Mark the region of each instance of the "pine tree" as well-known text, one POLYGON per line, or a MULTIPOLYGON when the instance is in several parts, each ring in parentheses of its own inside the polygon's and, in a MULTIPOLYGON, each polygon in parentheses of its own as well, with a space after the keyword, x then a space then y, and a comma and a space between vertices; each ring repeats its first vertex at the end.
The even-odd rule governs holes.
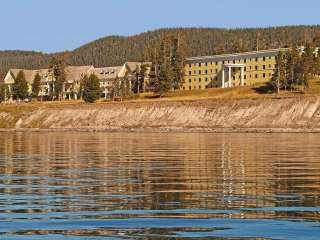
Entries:
POLYGON ((277 57, 276 66, 277 66, 274 74, 271 81, 272 84, 276 90, 278 95, 280 94, 280 90, 284 87, 286 86, 287 76, 286 77, 287 62, 286 55, 281 51, 280 51, 277 57))
POLYGON ((40 90, 41 78, 39 74, 37 73, 35 77, 34 78, 32 85, 32 93, 33 97, 38 97, 40 90))
POLYGON ((52 57, 52 58, 50 61, 49 70, 50 72, 53 76, 54 82, 52 83, 54 86, 54 91, 52 95, 52 100, 54 97, 60 99, 61 101, 64 85, 66 80, 65 69, 67 65, 67 64, 66 60, 62 57, 58 58, 56 57, 52 57))
POLYGON ((116 77, 117 78, 113 79, 112 84, 110 90, 110 95, 112 100, 115 100, 115 98, 120 97, 120 82, 121 82, 120 78, 116 77))
POLYGON ((160 65, 157 71, 157 76, 154 83, 154 91, 161 97, 172 88, 172 84, 171 81, 168 81, 168 69, 167 64, 160 65))
POLYGON ((294 47, 289 51, 287 52, 286 57, 286 63, 287 61, 286 68, 286 74, 287 72, 286 81, 287 86, 291 91, 296 86, 300 84, 299 78, 299 74, 300 70, 298 66, 300 62, 300 58, 299 51, 297 48, 298 47, 294 47))
POLYGON ((165 36, 159 45, 155 50, 155 53, 151 56, 153 57, 152 62, 153 64, 152 69, 153 75, 150 79, 149 87, 156 93, 162 96, 167 92, 173 89, 179 89, 183 83, 184 77, 185 47, 184 49, 183 44, 180 39, 170 35, 171 36, 165 36))
POLYGON ((7 89, 6 85, 2 83, 1 85, 0 83, 0 103, 5 101, 6 99, 6 95, 7 89))
POLYGON ((147 64, 142 64, 140 67, 139 76, 140 80, 138 81, 140 81, 140 85, 139 92, 143 92, 146 90, 144 89, 145 85, 144 83, 146 74, 148 68, 149 68, 151 67, 147 64))
POLYGON ((159 94, 161 98, 164 94, 165 93, 170 90, 171 86, 170 77, 170 70, 168 67, 168 60, 166 56, 167 52, 167 42, 165 38, 160 44, 159 53, 157 56, 155 68, 156 70, 156 79, 154 87, 155 87, 155 92, 159 94))
POLYGON ((159 45, 155 49, 155 53, 151 56, 153 57, 152 62, 152 70, 153 74, 150 77, 149 87, 153 92, 158 93, 160 97, 164 95, 164 93, 165 93, 170 90, 172 83, 171 85, 170 78, 171 77, 167 75, 170 75, 166 56, 167 50, 167 39, 163 39, 159 45))
POLYGON ((100 98, 102 92, 100 87, 100 83, 98 77, 95 75, 93 74, 84 80, 83 93, 83 97, 84 101, 89 103, 93 103, 100 98))
POLYGON ((141 83, 140 72, 140 68, 137 64, 134 71, 133 81, 132 90, 135 93, 139 94, 141 89, 141 83))
POLYGON ((172 50, 170 62, 172 74, 172 77, 173 89, 180 89, 183 83, 184 79, 184 68, 186 55, 186 51, 185 46, 183 40, 179 37, 180 38, 175 38, 171 39, 172 50))
POLYGON ((125 75, 122 79, 120 79, 119 85, 120 83, 119 88, 119 98, 120 96, 122 100, 123 99, 126 98, 130 96, 132 92, 131 89, 131 80, 132 80, 127 71, 125 75))
POLYGON ((319 76, 320 74, 320 52, 318 49, 317 56, 315 59, 315 74, 319 76))
POLYGON ((310 79, 311 79, 315 72, 315 64, 314 49, 315 48, 308 44, 307 44, 301 58, 302 77, 302 84, 304 87, 308 87, 310 79))
POLYGON ((28 91, 28 84, 25 78, 24 72, 23 71, 19 71, 19 72, 16 78, 15 77, 15 82, 12 87, 13 93, 13 98, 16 100, 23 100, 27 98, 29 94, 28 91))

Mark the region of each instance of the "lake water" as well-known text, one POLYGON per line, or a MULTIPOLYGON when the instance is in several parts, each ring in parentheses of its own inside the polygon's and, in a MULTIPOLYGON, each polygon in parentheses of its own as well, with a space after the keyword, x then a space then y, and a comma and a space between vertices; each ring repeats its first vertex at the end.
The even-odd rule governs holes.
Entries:
POLYGON ((174 133, 62 133, 0 133, 0 239, 64 239, 196 239, 291 239, 316 240, 320 239, 320 135, 314 134, 220 134, 174 133))

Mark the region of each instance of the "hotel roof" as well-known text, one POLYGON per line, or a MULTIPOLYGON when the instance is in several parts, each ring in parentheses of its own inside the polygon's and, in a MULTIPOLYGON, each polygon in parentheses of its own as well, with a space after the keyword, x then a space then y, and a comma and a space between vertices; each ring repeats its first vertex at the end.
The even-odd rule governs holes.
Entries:
POLYGON ((275 49, 258 51, 246 52, 242 53, 228 54, 219 55, 207 56, 195 57, 187 58, 187 62, 189 63, 206 62, 216 62, 245 59, 252 58, 259 58, 264 57, 277 56, 278 55, 280 51, 286 51, 289 49, 285 48, 281 48, 279 49, 275 49))
POLYGON ((100 80, 111 80, 116 78, 117 77, 118 77, 120 70, 124 67, 122 66, 113 66, 115 67, 110 67, 94 68, 94 73, 99 79, 100 80))

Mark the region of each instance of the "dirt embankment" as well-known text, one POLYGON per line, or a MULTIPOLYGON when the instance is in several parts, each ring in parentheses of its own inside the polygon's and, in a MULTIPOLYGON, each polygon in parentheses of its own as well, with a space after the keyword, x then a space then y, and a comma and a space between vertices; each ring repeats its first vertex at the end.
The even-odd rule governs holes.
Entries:
POLYGON ((52 130, 137 130, 215 131, 293 131, 320 132, 320 97, 300 97, 302 98, 272 99, 210 100, 202 101, 185 102, 145 103, 130 103, 59 106, 53 107, 40 107, 26 111, 22 111, 18 118, 12 111, 0 111, 0 125, 2 129, 25 130, 35 129, 52 130))

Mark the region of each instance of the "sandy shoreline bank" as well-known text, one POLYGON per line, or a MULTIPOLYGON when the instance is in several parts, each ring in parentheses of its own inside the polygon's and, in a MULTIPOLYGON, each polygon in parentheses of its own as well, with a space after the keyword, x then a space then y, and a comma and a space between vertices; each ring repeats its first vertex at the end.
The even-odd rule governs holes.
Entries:
POLYGON ((320 97, 300 97, 302 98, 279 99, 244 99, 220 101, 205 101, 168 103, 128 104, 83 105, 47 107, 41 106, 32 108, 15 106, 3 108, 0 112, 0 132, 59 132, 63 131, 74 132, 187 132, 220 133, 320 133, 320 97))
POLYGON ((183 128, 107 128, 109 129, 103 128, 82 128, 78 129, 74 128, 63 128, 65 129, 59 128, 49 129, 27 128, 20 128, 16 129, 0 129, 0 133, 23 132, 121 132, 146 133, 150 132, 151 133, 320 133, 320 128, 312 129, 305 129, 299 128, 301 129, 287 128, 216 128, 212 129, 200 128, 189 128, 191 129, 183 128))

